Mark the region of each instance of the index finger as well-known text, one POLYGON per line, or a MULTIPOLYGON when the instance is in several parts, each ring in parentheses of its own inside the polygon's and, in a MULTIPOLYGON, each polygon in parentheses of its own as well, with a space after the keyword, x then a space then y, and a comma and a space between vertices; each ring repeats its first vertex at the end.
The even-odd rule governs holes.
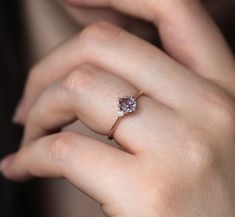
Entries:
POLYGON ((155 0, 157 1, 149 0, 65 0, 66 2, 75 6, 80 6, 111 7, 133 16, 139 17, 152 22, 158 27, 162 42, 167 52, 173 57, 192 70, 211 80, 218 82, 224 86, 228 87, 234 94, 235 90, 234 87, 235 77, 234 73, 235 69, 234 58, 221 33, 218 28, 207 13, 203 6, 199 0, 155 0))

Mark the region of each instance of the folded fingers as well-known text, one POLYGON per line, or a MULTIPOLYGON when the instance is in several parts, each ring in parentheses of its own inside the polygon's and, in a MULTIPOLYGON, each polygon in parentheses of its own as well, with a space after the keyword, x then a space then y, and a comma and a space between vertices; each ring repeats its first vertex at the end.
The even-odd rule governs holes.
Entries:
POLYGON ((100 0, 66 0, 66 2, 76 7, 84 6, 89 7, 110 7, 133 16, 142 18, 155 24, 159 31, 160 36, 165 49, 171 56, 191 70, 217 83, 223 87, 228 88, 234 94, 234 86, 235 78, 234 73, 235 69, 234 58, 224 38, 218 28, 209 16, 202 4, 199 0, 169 0, 165 1, 159 0, 154 1, 150 0, 100 0))
MULTIPOLYGON (((121 78, 93 66, 84 66, 74 71, 63 80, 53 85, 44 92, 34 105, 31 110, 26 123, 25 132, 23 143, 25 145, 51 132, 56 129, 59 129, 71 122, 77 119, 81 120, 84 124, 97 133, 107 135, 118 116, 118 97, 133 96, 138 93, 137 88, 121 78)), ((168 122, 174 122, 174 114, 172 110, 166 106, 146 96, 141 96, 137 102, 137 111, 122 119, 117 128, 114 134, 115 140, 123 147, 133 153, 141 151, 148 147, 144 145, 152 137, 157 133, 161 134, 166 129, 170 132, 170 128, 168 122), (172 120, 165 118, 168 116, 172 117, 172 120), (153 117, 157 117, 157 124, 153 117)))
POLYGON ((52 83, 61 79, 82 64, 87 63, 95 65, 105 69, 107 71, 115 74, 130 82, 137 88, 144 91, 147 94, 163 103, 171 105, 176 107, 184 105, 185 108, 187 103, 181 96, 190 92, 178 87, 184 87, 190 90, 196 88, 204 79, 196 74, 191 72, 164 53, 161 50, 131 34, 112 25, 105 23, 96 23, 85 29, 80 35, 53 52, 42 62, 33 69, 29 77, 26 87, 23 102, 16 118, 24 121, 30 108, 39 95, 52 83))

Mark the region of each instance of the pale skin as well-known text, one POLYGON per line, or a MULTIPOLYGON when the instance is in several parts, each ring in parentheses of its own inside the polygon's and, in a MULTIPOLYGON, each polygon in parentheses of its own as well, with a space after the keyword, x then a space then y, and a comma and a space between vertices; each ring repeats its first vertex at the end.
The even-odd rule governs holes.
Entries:
POLYGON ((235 151, 235 106, 234 102, 235 88, 235 65, 234 58, 222 35, 199 1, 193 0, 171 0, 166 1, 156 0, 70 0, 66 3, 78 6, 110 7, 117 10, 153 23, 158 28, 164 47, 164 51, 144 40, 112 24, 100 22, 88 26, 81 33, 52 52, 31 70, 22 101, 18 109, 15 120, 25 125, 25 131, 20 150, 1 161, 1 170, 5 177, 14 181, 22 181, 35 177, 43 177, 66 178, 79 189, 100 203, 105 216, 118 217, 163 217, 167 216, 182 217, 235 217, 235 161, 234 157, 235 151), (117 148, 74 132, 53 132, 78 119, 95 132, 106 136, 117 117, 117 97, 136 94, 141 90, 146 94, 139 98, 137 111, 122 120, 115 131, 114 138, 121 148, 117 148))

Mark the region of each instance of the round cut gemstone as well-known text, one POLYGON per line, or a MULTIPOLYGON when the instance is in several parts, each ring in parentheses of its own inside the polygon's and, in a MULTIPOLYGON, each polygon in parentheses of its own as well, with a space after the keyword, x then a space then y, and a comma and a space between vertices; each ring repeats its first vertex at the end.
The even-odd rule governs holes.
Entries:
POLYGON ((120 110, 119 113, 120 116, 125 115, 123 114, 134 112, 136 109, 136 101, 135 97, 131 96, 125 96, 127 97, 119 98, 119 104, 118 106, 120 110))

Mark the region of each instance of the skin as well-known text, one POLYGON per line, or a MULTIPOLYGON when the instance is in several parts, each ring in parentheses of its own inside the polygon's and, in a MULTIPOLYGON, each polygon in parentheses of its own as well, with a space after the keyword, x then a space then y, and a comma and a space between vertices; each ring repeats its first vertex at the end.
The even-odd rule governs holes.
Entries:
MULTIPOLYGON (((107 5, 98 4, 90 1, 85 1, 85 4, 80 5, 76 4, 76 1, 69 1, 70 4, 67 4, 59 0, 54 0, 62 6, 75 21, 81 25, 85 26, 95 21, 104 20, 115 24, 127 29, 135 34, 139 35, 148 39, 153 39, 155 36, 155 32, 154 28, 151 28, 149 24, 138 19, 132 18, 134 17, 127 16, 121 11, 114 10, 107 5)), ((204 0, 203 3, 208 12, 219 25, 223 31, 227 31, 226 27, 227 28, 232 26, 234 14, 233 9, 235 5, 235 2, 228 0, 204 0)))
POLYGON ((235 67, 234 58, 222 35, 200 2, 193 0, 170 0, 166 1, 136 0, 91 0, 69 0, 68 4, 79 7, 110 7, 114 10, 151 22, 158 30, 164 50, 161 50, 147 41, 112 24, 101 22, 89 25, 77 36, 52 52, 31 70, 22 100, 14 120, 25 124, 25 131, 21 149, 16 153, 5 158, 1 163, 1 170, 5 177, 15 181, 22 181, 35 177, 63 177, 67 179, 79 189, 100 203, 105 216, 120 217, 140 216, 209 217, 234 217, 235 188, 234 161, 235 147, 234 141, 235 119, 234 97, 235 67), (113 147, 107 144, 74 132, 53 132, 78 119, 97 133, 107 135, 116 118, 116 105, 118 96, 135 95, 140 89, 146 94, 138 98, 138 110, 122 120, 115 131, 114 138, 121 148, 113 147))

